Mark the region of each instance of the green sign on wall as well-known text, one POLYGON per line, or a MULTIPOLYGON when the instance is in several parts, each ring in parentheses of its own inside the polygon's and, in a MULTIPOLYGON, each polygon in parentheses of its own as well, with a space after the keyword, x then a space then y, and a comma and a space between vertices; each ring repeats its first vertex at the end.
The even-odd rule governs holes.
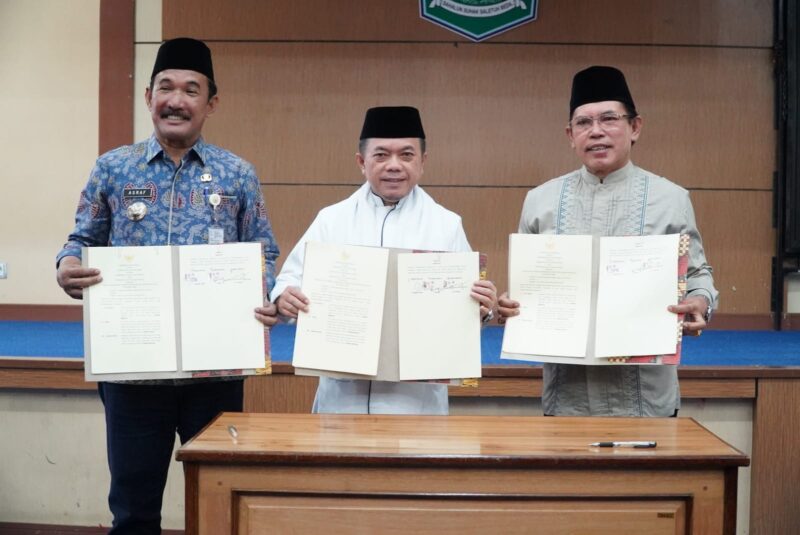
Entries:
POLYGON ((481 41, 535 19, 537 11, 538 0, 420 0, 420 13, 423 18, 475 41, 481 41))

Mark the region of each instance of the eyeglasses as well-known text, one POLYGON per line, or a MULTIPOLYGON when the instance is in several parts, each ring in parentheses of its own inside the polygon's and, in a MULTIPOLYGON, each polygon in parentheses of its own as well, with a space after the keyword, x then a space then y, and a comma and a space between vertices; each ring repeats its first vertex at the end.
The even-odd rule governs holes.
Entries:
POLYGON ((599 125, 601 129, 605 131, 617 129, 622 125, 621 120, 631 118, 631 115, 610 112, 604 113, 597 117, 580 116, 576 117, 569 123, 572 130, 578 133, 583 133, 591 129, 596 121, 599 125))

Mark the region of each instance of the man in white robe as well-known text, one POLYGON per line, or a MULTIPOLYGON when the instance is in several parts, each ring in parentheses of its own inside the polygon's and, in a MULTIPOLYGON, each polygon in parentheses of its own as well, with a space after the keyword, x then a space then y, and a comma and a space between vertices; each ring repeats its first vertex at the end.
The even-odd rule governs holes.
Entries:
MULTIPOLYGON (((595 66, 577 73, 574 78, 570 106, 570 121, 566 129, 571 145, 584 165, 580 169, 542 184, 528 193, 523 208, 518 232, 527 233, 617 236, 686 233, 691 238, 687 279, 687 297, 679 304, 668 308, 672 312, 685 314, 684 330, 686 334, 698 334, 705 327, 719 295, 713 284, 712 271, 706 260, 688 191, 664 178, 637 167, 631 162, 630 151, 641 132, 642 119, 637 113, 623 74, 616 68, 595 66)), ((543 407, 545 415, 664 416, 674 416, 681 405, 676 366, 589 366, 545 363, 543 371, 543 407)), ((500 321, 518 314, 519 303, 502 294, 499 301, 500 321)))
MULTIPOLYGON (((270 297, 277 306, 279 314, 287 318, 296 318, 299 311, 307 311, 313 305, 301 290, 305 244, 309 241, 354 245, 462 252, 471 250, 458 215, 437 204, 418 184, 426 157, 424 132, 418 110, 408 107, 381 107, 368 110, 362 130, 356 162, 367 181, 347 199, 322 209, 285 261, 270 297)), ((402 383, 362 380, 347 380, 321 377, 314 404, 314 412, 324 413, 379 414, 448 414, 448 394, 446 385, 425 383, 402 383)), ((491 281, 475 281, 470 295, 480 304, 481 317, 490 319, 496 304, 496 289, 491 281)))

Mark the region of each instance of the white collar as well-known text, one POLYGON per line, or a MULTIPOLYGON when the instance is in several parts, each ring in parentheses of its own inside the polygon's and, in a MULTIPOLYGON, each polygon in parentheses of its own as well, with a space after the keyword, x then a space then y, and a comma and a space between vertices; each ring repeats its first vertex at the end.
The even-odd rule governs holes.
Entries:
POLYGON ((372 206, 390 209, 394 208, 399 209, 406 205, 410 198, 412 198, 415 194, 417 188, 416 184, 408 194, 400 200, 394 205, 385 205, 381 197, 373 192, 368 182, 365 182, 366 196, 367 200, 372 206))

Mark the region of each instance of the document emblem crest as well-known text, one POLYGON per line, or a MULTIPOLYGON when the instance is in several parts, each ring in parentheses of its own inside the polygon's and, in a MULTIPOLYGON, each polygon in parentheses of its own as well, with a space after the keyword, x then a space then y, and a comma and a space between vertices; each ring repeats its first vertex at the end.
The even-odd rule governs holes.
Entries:
POLYGON ((473 41, 479 42, 536 19, 538 0, 420 0, 420 13, 422 18, 444 27, 473 41))

